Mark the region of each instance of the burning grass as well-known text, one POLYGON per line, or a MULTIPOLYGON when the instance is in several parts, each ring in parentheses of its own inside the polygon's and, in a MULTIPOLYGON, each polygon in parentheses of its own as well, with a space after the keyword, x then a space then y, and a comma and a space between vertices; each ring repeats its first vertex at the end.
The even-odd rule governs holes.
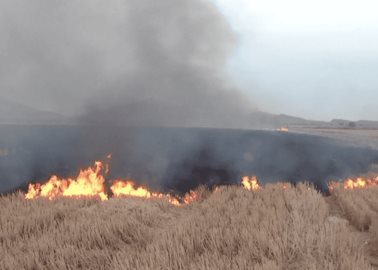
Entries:
MULTIPOLYGON (((339 187, 334 189, 332 195, 333 203, 306 184, 296 186, 277 184, 269 185, 249 190, 239 186, 219 187, 212 194, 203 188, 189 195, 193 197, 190 204, 179 207, 159 198, 112 198, 102 202, 99 197, 75 199, 60 196, 52 200, 42 198, 35 200, 26 200, 23 193, 0 198, 0 255, 0 269, 371 269, 376 255, 373 247, 378 235, 377 224, 378 188, 349 190, 339 187), (369 244, 365 240, 361 234, 369 235, 369 244), (336 206, 341 208, 337 215, 333 211, 336 206)), ((253 184, 255 178, 250 178, 248 183, 253 184)))

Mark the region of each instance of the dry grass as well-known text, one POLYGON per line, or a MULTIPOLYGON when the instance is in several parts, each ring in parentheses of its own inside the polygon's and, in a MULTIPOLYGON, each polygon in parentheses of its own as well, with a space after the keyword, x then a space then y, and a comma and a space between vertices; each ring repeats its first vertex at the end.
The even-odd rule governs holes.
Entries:
MULTIPOLYGON (((330 205, 322 195, 306 185, 301 185, 283 190, 279 185, 269 185, 256 192, 251 192, 238 187, 223 187, 213 194, 204 192, 200 201, 184 207, 175 207, 164 201, 136 199, 114 199, 104 202, 80 199, 62 199, 54 201, 39 200, 31 201, 24 200, 21 194, 0 198, 0 269, 262 269, 372 269, 364 244, 360 240, 360 235, 352 233, 350 226, 342 218, 331 217, 330 205)), ((346 214, 358 229, 367 230, 376 236, 378 232, 375 219, 377 202, 372 193, 362 200, 360 195, 338 191, 336 202, 343 205, 346 214), (359 214, 357 207, 363 207, 369 217, 359 214)))
POLYGON ((372 263, 375 267, 378 267, 378 187, 372 187, 368 189, 352 190, 345 190, 340 188, 336 189, 333 195, 338 206, 341 210, 342 214, 350 221, 350 223, 358 232, 365 233, 366 242, 366 251, 372 263))

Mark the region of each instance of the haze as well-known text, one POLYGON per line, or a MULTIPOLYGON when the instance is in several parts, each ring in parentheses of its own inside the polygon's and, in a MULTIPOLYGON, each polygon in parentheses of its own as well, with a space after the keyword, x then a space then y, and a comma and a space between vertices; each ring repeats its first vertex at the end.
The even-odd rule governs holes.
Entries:
POLYGON ((133 115, 129 122, 134 123, 203 126, 245 126, 249 113, 257 109, 265 112, 289 114, 310 119, 329 120, 334 118, 378 120, 378 76, 378 20, 375 12, 378 6, 375 1, 363 0, 359 1, 241 0, 197 0, 180 5, 173 1, 156 2, 145 0, 138 3, 118 0, 110 2, 94 1, 69 2, 49 1, 0 0, 0 99, 14 101, 31 107, 72 116, 91 115, 100 122, 123 119, 125 115, 133 115), (211 6, 212 2, 220 10, 221 15, 211 6), (232 119, 243 119, 238 124, 232 119))
POLYGON ((258 105, 272 112, 296 115, 312 119, 330 120, 334 118, 345 118, 353 120, 363 119, 378 120, 378 109, 377 105, 378 93, 378 17, 376 13, 378 9, 378 2, 370 0, 351 0, 347 1, 337 0, 284 0, 214 0, 226 16, 239 37, 239 48, 230 61, 229 68, 235 83, 250 95, 254 100, 258 100, 258 105))

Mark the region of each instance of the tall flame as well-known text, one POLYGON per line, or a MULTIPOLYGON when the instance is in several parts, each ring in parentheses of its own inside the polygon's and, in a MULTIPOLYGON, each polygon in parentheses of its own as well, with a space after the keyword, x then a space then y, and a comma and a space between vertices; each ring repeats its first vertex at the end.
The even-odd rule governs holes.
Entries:
MULTIPOLYGON (((94 166, 80 171, 76 179, 66 178, 68 179, 61 179, 57 176, 52 176, 46 184, 29 184, 28 193, 24 195, 26 199, 45 198, 51 200, 58 197, 97 197, 103 200, 107 200, 108 196, 105 191, 105 179, 102 173, 108 173, 109 168, 108 164, 103 165, 101 161, 96 161, 94 166)), ((163 199, 176 206, 189 204, 198 200, 198 194, 194 191, 190 191, 184 197, 179 197, 161 193, 153 192, 142 186, 137 186, 133 181, 127 180, 115 180, 110 188, 114 198, 127 197, 133 197, 163 199)), ((355 178, 349 178, 342 182, 330 182, 328 190, 332 191, 337 187, 341 187, 345 189, 352 189, 367 188, 373 186, 378 186, 378 176, 365 178, 361 177, 355 178)), ((252 191, 259 190, 261 187, 256 177, 243 176, 241 183, 244 188, 252 191)), ((282 188, 287 189, 290 185, 286 183, 282 183, 282 188)), ((106 158, 111 159, 111 154, 106 158)))
POLYGON ((331 192, 335 187, 340 186, 341 186, 345 189, 353 190, 356 189, 362 189, 371 187, 376 186, 378 186, 378 176, 374 176, 376 177, 365 177, 349 178, 342 182, 336 182, 334 181, 329 184, 329 188, 331 192))
POLYGON ((260 189, 260 185, 259 184, 256 176, 251 177, 247 176, 244 176, 241 183, 244 188, 248 190, 256 190, 260 189))
POLYGON ((30 184, 29 187, 28 193, 25 195, 26 199, 32 199, 40 197, 47 198, 51 200, 55 198, 60 196, 71 197, 79 197, 83 196, 90 197, 98 197, 102 200, 106 200, 109 198, 105 192, 104 184, 105 180, 101 173, 103 167, 102 163, 97 161, 94 166, 81 171, 75 180, 69 178, 67 179, 60 179, 56 176, 52 176, 46 184, 30 184))

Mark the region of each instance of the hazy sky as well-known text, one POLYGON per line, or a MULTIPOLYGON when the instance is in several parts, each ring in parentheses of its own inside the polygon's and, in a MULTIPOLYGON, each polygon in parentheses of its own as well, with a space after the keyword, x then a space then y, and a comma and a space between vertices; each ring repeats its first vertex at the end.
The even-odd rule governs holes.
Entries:
POLYGON ((347 118, 354 120, 361 119, 371 119, 378 120, 378 2, 373 0, 214 0, 227 17, 230 23, 239 36, 240 46, 230 62, 229 68, 236 83, 256 100, 259 107, 277 113, 284 113, 316 119, 347 118))
MULTIPOLYGON (((150 0, 83 0, 79 1, 39 0, 0 0, 0 97, 42 109, 70 115, 81 113, 97 101, 101 104, 116 101, 125 107, 124 99, 129 103, 134 100, 118 93, 137 93, 138 98, 138 108, 145 109, 154 106, 140 106, 139 101, 152 99, 157 109, 168 108, 167 102, 177 107, 186 118, 201 120, 212 113, 220 120, 217 110, 232 112, 259 109, 267 112, 288 114, 311 119, 330 120, 334 118, 378 120, 378 1, 374 0, 189 0, 185 1, 171 0, 158 1, 150 0), (223 70, 225 62, 232 79, 231 84, 223 70), (195 113, 196 118, 181 108, 185 105, 195 113), (223 15, 212 4, 217 4, 223 15), (251 96, 250 103, 245 95, 251 96)), ((156 114, 144 112, 148 116, 156 114)))

